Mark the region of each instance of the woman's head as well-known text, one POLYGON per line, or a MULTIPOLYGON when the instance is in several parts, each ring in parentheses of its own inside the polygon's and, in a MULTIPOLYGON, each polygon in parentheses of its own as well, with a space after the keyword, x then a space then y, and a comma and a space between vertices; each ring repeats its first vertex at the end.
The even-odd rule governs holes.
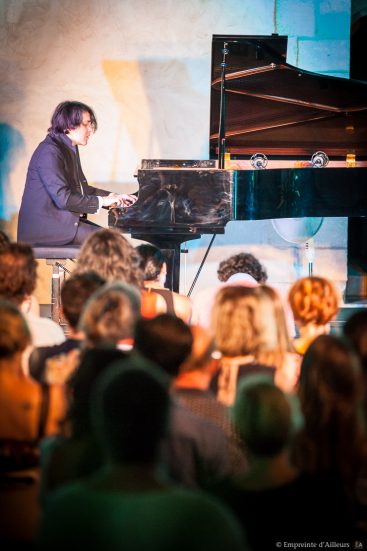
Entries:
POLYGON ((80 321, 80 329, 83 330, 86 338, 86 344, 91 347, 104 346, 116 346, 120 340, 133 339, 135 325, 140 316, 140 297, 136 289, 129 285, 122 283, 113 283, 102 287, 90 297, 86 305, 80 321))
POLYGON ((232 357, 246 355, 256 355, 260 352, 274 348, 276 344, 276 331, 274 314, 270 299, 264 295, 260 295, 255 288, 251 288, 240 286, 229 286, 223 288, 217 293, 212 312, 212 325, 217 349, 225 356, 232 357))
POLYGON ((165 263, 165 259, 163 253, 156 247, 152 245, 148 244, 143 244, 136 247, 136 249, 140 256, 140 267, 144 274, 144 280, 149 281, 154 281, 158 280, 160 275, 161 275, 162 269, 165 263))
POLYGON ((320 277, 306 277, 300 279, 293 284, 289 292, 289 302, 296 322, 300 327, 312 324, 319 326, 325 325, 331 321, 337 313, 339 301, 337 292, 333 284, 327 279, 320 277))
POLYGON ((103 229, 97 231, 90 235, 81 248, 74 274, 93 271, 108 282, 122 282, 141 287, 143 282, 143 275, 139 266, 140 258, 138 253, 121 233, 113 229, 103 229))

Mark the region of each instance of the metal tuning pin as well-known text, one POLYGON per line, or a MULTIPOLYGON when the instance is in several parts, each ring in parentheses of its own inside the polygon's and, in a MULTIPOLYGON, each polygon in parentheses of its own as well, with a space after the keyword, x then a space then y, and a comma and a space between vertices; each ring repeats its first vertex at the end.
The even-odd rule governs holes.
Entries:
POLYGON ((265 169, 268 163, 268 159, 265 154, 261 153, 257 153, 251 156, 250 162, 254 169, 265 169))
POLYGON ((312 155, 311 159, 311 163, 314 168, 321 168, 326 167, 329 162, 329 158, 328 158, 327 154, 322 151, 318 151, 312 155))

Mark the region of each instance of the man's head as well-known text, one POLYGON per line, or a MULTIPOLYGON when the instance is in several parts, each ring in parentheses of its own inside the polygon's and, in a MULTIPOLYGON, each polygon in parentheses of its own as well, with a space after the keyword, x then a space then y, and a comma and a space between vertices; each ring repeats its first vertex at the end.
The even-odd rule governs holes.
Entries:
POLYGON ((143 318, 138 321, 135 331, 134 347, 144 356, 164 369, 166 373, 173 377, 178 375, 180 367, 190 354, 192 349, 193 336, 189 327, 184 321, 170 314, 161 314, 152 319, 143 318))
POLYGON ((228 258, 220 263, 217 273, 219 281, 226 282, 232 276, 235 274, 242 273, 249 275, 260 284, 266 283, 267 278, 267 274, 265 269, 253 255, 249 253, 239 253, 228 258))
POLYGON ((61 289, 61 300, 63 313, 68 323, 72 329, 76 330, 77 328, 82 311, 86 303, 93 293, 105 284, 105 280, 94 272, 87 272, 85 273, 73 275, 64 282, 61 289))
POLYGON ((57 106, 51 118, 51 126, 48 131, 55 134, 67 134, 74 145, 86 145, 91 134, 97 130, 97 121, 93 110, 87 105, 80 102, 72 101, 64 101, 57 106))
POLYGON ((26 298, 32 294, 36 286, 36 278, 37 264, 34 258, 33 251, 29 245, 22 243, 11 243, 7 249, 0 253, 0 297, 8 300, 18 305, 22 304, 26 298))
POLYGON ((93 398, 92 420, 98 437, 109 459, 114 463, 149 465, 155 464, 159 449, 159 444, 166 434, 169 420, 170 401, 167 381, 164 376, 152 367, 147 361, 142 358, 131 356, 114 364, 98 381, 93 398))

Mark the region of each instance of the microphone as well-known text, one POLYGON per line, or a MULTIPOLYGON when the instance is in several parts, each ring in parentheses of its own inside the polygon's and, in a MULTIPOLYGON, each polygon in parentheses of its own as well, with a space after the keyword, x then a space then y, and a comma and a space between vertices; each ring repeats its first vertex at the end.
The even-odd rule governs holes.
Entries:
POLYGON ((251 165, 252 165, 254 169, 265 169, 268 163, 268 159, 265 154, 261 153, 255 153, 250 159, 251 165))

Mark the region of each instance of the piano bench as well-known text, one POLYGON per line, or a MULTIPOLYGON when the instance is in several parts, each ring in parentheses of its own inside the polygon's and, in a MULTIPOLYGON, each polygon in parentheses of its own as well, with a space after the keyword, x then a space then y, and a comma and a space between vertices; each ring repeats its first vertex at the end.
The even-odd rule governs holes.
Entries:
POLYGON ((35 259, 42 259, 46 260, 46 264, 52 266, 51 287, 51 316, 52 320, 59 324, 61 323, 60 313, 61 297, 61 284, 60 279, 64 277, 65 273, 71 273, 65 266, 66 260, 73 260, 77 258, 80 250, 80 246, 74 245, 67 245, 63 246, 32 246, 35 259))

